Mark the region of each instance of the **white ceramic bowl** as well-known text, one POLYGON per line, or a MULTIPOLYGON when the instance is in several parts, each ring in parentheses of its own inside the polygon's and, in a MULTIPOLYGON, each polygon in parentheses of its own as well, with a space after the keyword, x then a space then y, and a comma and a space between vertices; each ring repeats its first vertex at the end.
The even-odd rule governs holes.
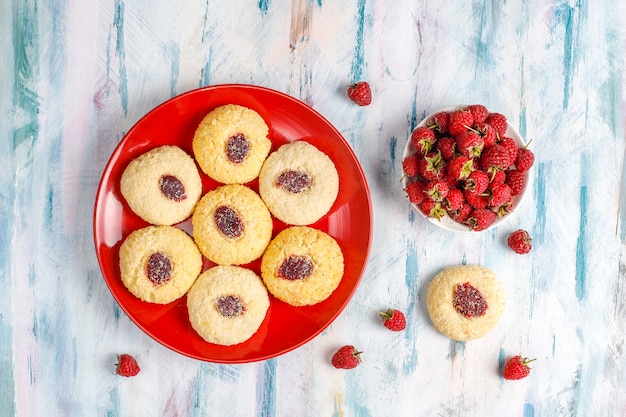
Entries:
MULTIPOLYGON (((438 219, 426 216, 417 205, 412 204, 415 209, 421 216, 440 228, 450 231, 460 233, 477 233, 476 231, 472 231, 468 226, 455 221, 447 215, 438 220, 438 219)), ((526 171, 526 183, 524 189, 521 194, 512 197, 513 205, 512 210, 505 215, 496 219, 494 223, 485 230, 490 230, 508 221, 519 208, 528 191, 529 187, 530 173, 526 171)), ((507 116, 507 129, 506 136, 513 138, 518 146, 522 147, 526 146, 525 142, 518 132, 511 124, 507 116)), ((451 112, 457 109, 466 107, 468 105, 456 105, 437 110, 427 115, 415 128, 425 126, 428 121, 436 114, 444 111, 451 112)), ((407 157, 416 153, 416 149, 412 143, 409 136, 402 158, 402 162, 407 157)), ((403 187, 406 188, 411 178, 403 174, 403 187)))

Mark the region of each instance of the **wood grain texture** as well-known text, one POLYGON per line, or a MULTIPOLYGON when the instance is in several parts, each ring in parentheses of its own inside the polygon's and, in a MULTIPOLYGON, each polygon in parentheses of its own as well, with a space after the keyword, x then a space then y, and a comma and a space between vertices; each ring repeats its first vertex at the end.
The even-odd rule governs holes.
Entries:
POLYGON ((626 95, 624 2, 548 1, 353 1, 296 0, 152 2, 139 0, 49 1, 20 0, 0 2, 0 111, 4 128, 0 130, 0 163, 5 172, 0 178, 0 416, 486 416, 617 416, 626 413, 625 319, 626 303, 626 95), (171 97, 204 85, 245 82, 280 90, 307 103, 331 121, 355 150, 368 180, 374 208, 374 240, 368 266, 356 294, 339 318, 312 342, 276 359, 244 365, 224 365, 200 362, 175 353, 149 338, 123 314, 103 281, 93 248, 92 219, 95 192, 108 158, 125 133, 149 110, 171 97), (536 154, 529 195, 509 222, 493 231, 466 235, 449 234, 426 222, 409 206, 400 182, 402 152, 412 129, 425 115, 443 106, 477 102, 508 116, 536 154), (508 295, 506 313, 496 329, 480 340, 464 343, 453 342, 433 330, 425 308, 425 288, 444 266, 480 262, 503 279, 508 295), (507 357, 520 353, 538 358, 529 379, 505 382, 498 373, 507 357), (364 351, 362 366, 347 372, 335 370, 328 364, 333 350, 349 342, 364 351), (407 311, 408 327, 402 334, 391 333, 378 324, 375 311, 393 306, 407 311), (519 257, 506 248, 505 237, 515 228, 527 228, 535 238, 533 252, 519 257), (348 100, 344 91, 352 81, 369 80, 375 97, 371 106, 359 108, 348 100), (115 355, 124 351, 137 356, 143 371, 133 379, 114 376, 115 355))

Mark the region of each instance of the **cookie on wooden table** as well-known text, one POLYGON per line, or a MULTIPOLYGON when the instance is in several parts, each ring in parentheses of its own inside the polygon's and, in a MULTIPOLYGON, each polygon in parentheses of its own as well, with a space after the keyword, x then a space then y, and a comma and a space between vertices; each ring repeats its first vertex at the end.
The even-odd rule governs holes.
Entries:
POLYGON ((223 345, 232 345, 244 342, 257 332, 265 317, 270 304, 267 291, 261 279, 251 270, 236 266, 218 265, 207 270, 200 275, 188 293, 187 304, 190 323, 196 332, 207 342, 223 345))
POLYGON ((123 172, 120 181, 120 190, 132 211, 149 223, 157 225, 171 225, 181 222, 190 216, 202 193, 202 185, 200 175, 192 157, 179 147, 166 145, 151 150, 139 156, 131 161, 123 172))
POLYGON ((231 104, 227 104, 214 109, 205 116, 197 128, 192 143, 194 155, 201 169, 210 177, 221 183, 228 184, 236 183, 241 184, 247 183, 257 178, 260 170, 271 149, 271 142, 268 138, 269 128, 261 116, 253 110, 243 106, 231 104))
POLYGON ((427 309, 434 327, 449 338, 459 341, 472 340, 483 336, 491 330, 499 321, 504 311, 506 298, 504 286, 500 280, 490 269, 477 265, 460 265, 446 268, 434 277, 428 288, 426 297, 427 309))
POLYGON ((316 222, 328 213, 336 199, 339 187, 339 178, 335 165, 329 157, 313 145, 303 141, 296 141, 283 145, 270 155, 265 162, 259 176, 259 192, 272 214, 281 221, 291 225, 309 225, 316 222))
POLYGON ((319 230, 305 226, 292 226, 279 233, 270 243, 262 258, 261 269, 261 276, 269 291, 277 298, 293 306, 302 306, 316 304, 328 298, 338 286, 343 276, 344 270, 344 258, 340 247, 333 237, 319 230))
POLYGON ((192 238, 182 230, 171 226, 150 226, 136 230, 126 237, 120 248, 119 254, 120 272, 122 282, 131 293, 143 301, 160 304, 167 304, 183 296, 189 289, 201 272, 202 264, 202 256, 192 238))
POLYGON ((239 265, 251 262, 260 258, 271 239, 273 226, 271 215, 266 206, 257 193, 249 187, 238 184, 228 184, 217 188, 204 195, 198 203, 192 217, 193 236, 203 255, 210 260, 218 264, 233 265, 239 265))

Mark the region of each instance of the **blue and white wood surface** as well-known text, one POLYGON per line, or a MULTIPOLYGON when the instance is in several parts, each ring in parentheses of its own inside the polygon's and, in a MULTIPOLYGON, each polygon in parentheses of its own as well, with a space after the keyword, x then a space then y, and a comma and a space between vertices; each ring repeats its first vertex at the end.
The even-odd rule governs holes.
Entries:
POLYGON ((626 211, 625 172, 626 71, 626 2, 615 0, 408 1, 362 0, 157 1, 137 0, 5 0, 0 3, 0 167, 0 416, 526 416, 626 416, 626 211), (116 144, 139 118, 159 103, 194 88, 225 83, 255 84, 282 91, 306 102, 330 120, 351 144, 367 176, 373 201, 374 235, 370 260, 356 295, 338 319, 312 342, 276 359, 244 365, 224 365, 201 362, 179 355, 149 338, 122 313, 100 275, 93 244, 92 217, 95 193, 103 169, 116 144), (537 157, 529 195, 509 223, 483 234, 452 234, 427 223, 410 208, 400 182, 402 152, 412 128, 427 113, 445 106, 475 102, 505 114, 530 144, 537 157), (497 328, 481 340, 453 343, 432 328, 425 309, 425 286, 440 269, 458 263, 480 263, 493 269, 505 283, 509 299, 505 315, 497 328), (501 379, 498 371, 506 357, 519 353, 538 358, 529 379, 511 382, 501 379), (350 371, 336 370, 329 365, 330 354, 342 344, 353 344, 364 351, 362 366, 350 371), (375 311, 392 305, 408 312, 407 331, 396 335, 378 325, 375 311), (507 233, 521 226, 534 235, 534 251, 523 257, 505 247, 507 233), (373 104, 362 109, 346 99, 345 86, 361 78, 372 83, 373 104), (136 378, 114 376, 116 353, 135 354, 143 369, 136 378))

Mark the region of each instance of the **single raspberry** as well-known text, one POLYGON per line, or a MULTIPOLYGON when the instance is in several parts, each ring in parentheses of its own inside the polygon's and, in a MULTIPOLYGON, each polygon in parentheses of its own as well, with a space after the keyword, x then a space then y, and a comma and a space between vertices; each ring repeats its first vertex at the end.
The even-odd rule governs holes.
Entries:
POLYGON ((459 180, 458 180, 447 172, 446 173, 443 178, 443 179, 446 183, 447 184, 449 189, 451 189, 456 188, 459 184, 459 180))
POLYGON ((407 185, 405 190, 410 202, 417 205, 421 204, 424 200, 426 196, 423 191, 424 189, 424 183, 420 181, 413 181, 407 185))
POLYGON ((534 162, 534 155, 532 151, 527 148, 519 148, 517 152, 517 156, 515 162, 515 166, 517 170, 522 171, 527 171, 533 166, 534 162))
POLYGON ((525 254, 529 253, 532 248, 532 239, 529 233, 523 229, 519 229, 511 233, 508 238, 507 241, 508 246, 515 252, 518 254, 525 254))
POLYGON ((506 179, 505 183, 511 188, 511 194, 514 196, 520 195, 523 191, 526 185, 526 173, 516 170, 509 170, 506 175, 506 179))
POLYGON ((503 368, 502 375, 504 379, 511 380, 517 380, 522 379, 528 376, 531 369, 528 364, 536 359, 523 358, 520 354, 509 359, 505 364, 503 368))
POLYGON ((463 194, 466 201, 469 205, 476 209, 481 209, 486 208, 489 202, 489 196, 484 194, 479 194, 473 191, 469 190, 463 190, 463 194))
POLYGON ((468 130, 456 136, 456 142, 457 148, 461 154, 467 156, 471 158, 475 157, 479 157, 482 152, 484 146, 484 142, 481 136, 474 131, 468 130))
POLYGON ((484 123, 480 123, 473 126, 472 129, 482 137, 485 148, 492 146, 496 143, 497 139, 495 130, 491 125, 484 123))
POLYGON ((459 209, 452 213, 450 213, 450 217, 457 222, 462 224, 466 224, 465 223, 471 214, 473 210, 473 207, 469 204, 467 202, 463 202, 460 207, 459 209))
POLYGON ((409 156, 404 159, 402 165, 404 173, 410 177, 414 177, 418 176, 419 173, 418 168, 418 158, 414 155, 410 156, 409 156))
POLYGON ((402 311, 395 309, 389 309, 385 312, 378 312, 379 316, 381 317, 382 323, 385 327, 393 331, 401 331, 405 329, 406 325, 406 319, 404 314, 402 311))
POLYGON ((478 209, 474 209, 470 215, 470 217, 466 220, 466 224, 470 227, 471 230, 477 231, 481 231, 485 230, 491 226, 495 221, 497 219, 497 215, 491 210, 483 208, 478 209))
POLYGON ((424 192, 428 198, 432 200, 437 202, 441 202, 448 195, 449 191, 449 187, 444 180, 432 180, 425 184, 427 185, 424 188, 424 192))
POLYGON ((458 181, 468 178, 470 174, 474 171, 474 160, 464 155, 460 155, 453 158, 447 163, 446 168, 448 175, 454 178, 458 181))
POLYGON ((492 175, 491 179, 491 183, 504 183, 506 179, 506 177, 507 171, 498 171, 493 174, 492 175))
POLYGON ((435 179, 440 179, 444 177, 445 173, 445 162, 442 158, 440 153, 436 152, 432 152, 420 158, 418 156, 418 171, 420 176, 427 181, 435 179))
POLYGON ((498 171, 506 169, 510 164, 510 160, 509 153, 506 148, 498 144, 496 144, 484 150, 480 158, 480 165, 483 170, 489 173, 493 174, 498 171))
POLYGON ((450 114, 450 118, 449 131, 451 135, 455 137, 464 132, 468 130, 473 124, 473 117, 470 111, 459 109, 454 111, 450 114))
POLYGON ((457 150, 456 145, 456 141, 452 137, 446 136, 439 139, 436 144, 436 150, 441 153, 443 160, 447 161, 453 158, 456 154, 457 150))
POLYGON ((445 112, 440 112, 435 114, 427 123, 428 127, 440 134, 444 134, 449 132, 450 114, 444 111, 445 112))
POLYGON ((355 103, 360 106, 366 106, 372 103, 372 96, 370 87, 368 82, 362 81, 349 86, 347 90, 347 94, 350 99, 355 103))
POLYGON ((492 126, 499 137, 503 137, 506 133, 508 126, 507 118, 503 114, 497 113, 490 113, 487 117, 484 122, 492 126))
POLYGON ((117 356, 118 362, 116 365, 116 374, 126 377, 131 377, 136 375, 140 372, 140 368, 137 362, 134 357, 128 354, 122 354, 117 356))
POLYGON ((493 208, 497 208, 505 204, 511 200, 511 190, 509 185, 496 183, 489 186, 490 196, 489 200, 488 207, 493 208))
POLYGON ((462 191, 457 188, 453 188, 449 190, 447 195, 442 202, 442 205, 449 214, 455 212, 461 208, 461 206, 465 200, 462 191))
POLYGON ((432 218, 439 220, 447 214, 444 208, 442 207, 440 202, 436 202, 430 199, 425 199, 419 206, 420 209, 427 217, 432 218))
POLYGON ((467 106, 467 110, 472 114, 474 120, 474 124, 483 123, 489 114, 489 112, 487 108, 483 105, 479 104, 473 104, 475 105, 471 105, 467 106))
POLYGON ((484 193, 487 189, 489 185, 490 181, 490 177, 486 172, 479 170, 473 170, 468 177, 464 183, 464 189, 467 190, 472 191, 476 194, 480 194, 484 193))
POLYGON ((429 153, 432 149, 436 141, 436 137, 434 131, 427 127, 421 126, 423 127, 418 127, 412 132, 410 140, 420 154, 425 155, 429 153))
POLYGON ((509 166, 512 166, 515 162, 517 158, 518 152, 518 147, 514 139, 505 136, 497 143, 507 149, 509 156, 509 166))
POLYGON ((350 345, 345 345, 337 350, 332 357, 331 362, 334 367, 340 369, 350 369, 354 368, 360 364, 361 360, 360 355, 362 352, 358 351, 354 346, 350 345))

